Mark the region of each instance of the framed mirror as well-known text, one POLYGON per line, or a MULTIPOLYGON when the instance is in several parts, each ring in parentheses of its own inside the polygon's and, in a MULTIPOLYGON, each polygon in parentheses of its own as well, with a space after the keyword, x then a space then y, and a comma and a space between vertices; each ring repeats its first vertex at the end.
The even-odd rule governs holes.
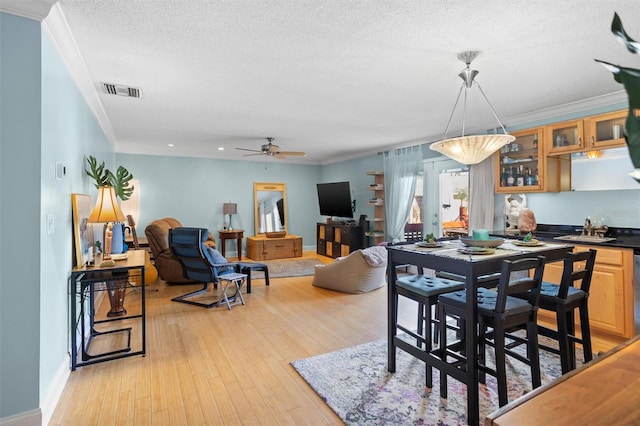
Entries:
POLYGON ((254 182, 254 209, 255 231, 256 235, 260 235, 269 232, 287 231, 287 218, 286 187, 285 183, 270 183, 254 182))

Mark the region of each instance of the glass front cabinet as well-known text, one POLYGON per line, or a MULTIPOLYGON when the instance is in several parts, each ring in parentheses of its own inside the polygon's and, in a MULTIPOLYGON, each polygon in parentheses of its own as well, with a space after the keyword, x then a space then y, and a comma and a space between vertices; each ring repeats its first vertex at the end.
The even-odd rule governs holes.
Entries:
POLYGON ((546 126, 546 147, 548 155, 560 155, 573 152, 583 151, 585 147, 584 128, 584 120, 575 120, 552 124, 546 126))
POLYGON ((545 150, 545 126, 510 133, 517 139, 499 150, 495 155, 495 193, 504 193, 543 192, 557 192, 569 185, 570 174, 567 169, 571 167, 567 156, 547 157, 545 150))
POLYGON ((495 191, 501 193, 514 193, 538 191, 543 191, 544 162, 543 145, 543 128, 535 128, 511 133, 517 139, 503 147, 496 154, 496 160, 495 191))
POLYGON ((626 119, 628 113, 627 109, 599 115, 585 119, 585 145, 586 150, 605 148, 623 147, 626 143, 624 137, 624 130, 626 119))

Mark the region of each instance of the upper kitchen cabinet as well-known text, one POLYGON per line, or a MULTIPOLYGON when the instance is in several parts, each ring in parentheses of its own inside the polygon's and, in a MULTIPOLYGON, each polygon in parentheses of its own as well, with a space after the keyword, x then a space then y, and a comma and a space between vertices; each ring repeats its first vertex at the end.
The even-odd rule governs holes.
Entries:
POLYGON ((585 118, 585 150, 620 147, 625 146, 624 131, 624 126, 628 112, 627 109, 585 118))
POLYGON ((548 155, 560 155, 573 152, 582 151, 585 149, 584 134, 584 120, 580 119, 564 122, 556 123, 545 126, 546 151, 548 155))
POLYGON ((556 157, 547 158, 545 154, 545 127, 539 127, 510 133, 517 138, 511 143, 506 145, 495 154, 495 193, 547 192, 561 191, 563 182, 562 165, 568 166, 564 158, 556 157))

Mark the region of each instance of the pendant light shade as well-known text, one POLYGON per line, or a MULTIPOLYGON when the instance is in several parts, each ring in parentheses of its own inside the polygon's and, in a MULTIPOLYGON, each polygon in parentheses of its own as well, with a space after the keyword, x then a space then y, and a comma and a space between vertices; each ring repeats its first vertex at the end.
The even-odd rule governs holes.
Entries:
POLYGON ((515 136, 504 134, 489 134, 485 135, 475 135, 452 138, 432 143, 430 148, 443 154, 463 164, 468 165, 476 164, 481 162, 505 145, 515 140, 515 136))
POLYGON ((466 67, 459 75, 463 82, 459 92, 452 112, 446 127, 443 140, 435 142, 430 145, 431 149, 441 153, 463 164, 468 165, 480 163, 505 145, 515 140, 514 136, 507 134, 506 130, 500 121, 494 109, 479 85, 475 79, 479 72, 470 68, 471 61, 477 57, 480 52, 476 51, 467 51, 459 54, 457 58, 466 63, 466 67), (468 91, 474 86, 475 83, 501 128, 504 134, 465 135, 466 108, 468 91), (464 97, 462 131, 462 136, 453 138, 447 138, 447 134, 452 118, 464 90, 464 97))

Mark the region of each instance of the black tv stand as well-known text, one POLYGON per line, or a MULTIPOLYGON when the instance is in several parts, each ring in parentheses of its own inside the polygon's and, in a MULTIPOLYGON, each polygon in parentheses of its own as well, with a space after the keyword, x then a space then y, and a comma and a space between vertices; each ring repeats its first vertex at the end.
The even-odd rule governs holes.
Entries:
POLYGON ((317 254, 334 258, 345 256, 355 250, 364 248, 368 246, 368 238, 364 235, 369 229, 369 223, 365 221, 356 222, 347 224, 343 222, 337 223, 332 221, 329 223, 317 223, 317 254))

